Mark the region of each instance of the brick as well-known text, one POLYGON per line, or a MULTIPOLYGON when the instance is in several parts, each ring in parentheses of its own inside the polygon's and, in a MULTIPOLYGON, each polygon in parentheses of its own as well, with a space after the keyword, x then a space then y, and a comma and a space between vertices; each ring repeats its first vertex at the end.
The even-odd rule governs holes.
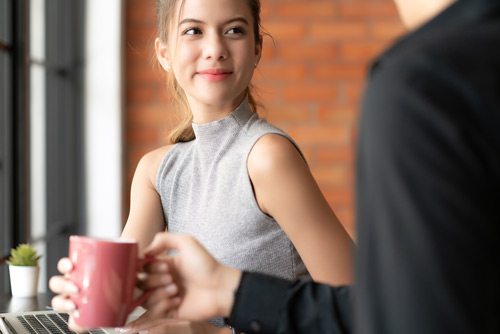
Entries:
POLYGON ((314 45, 302 44, 294 43, 296 44, 288 43, 287 44, 281 45, 278 49, 278 58, 286 60, 297 60, 308 61, 306 60, 334 59, 336 52, 336 46, 333 44, 324 44, 314 45))
POLYGON ((270 80, 303 80, 306 76, 306 69, 304 65, 268 65, 264 63, 258 67, 254 75, 255 81, 270 80))
POLYGON ((266 119, 270 122, 274 124, 287 122, 304 123, 308 120, 309 116, 309 112, 305 106, 289 105, 280 105, 282 104, 276 106, 267 108, 264 114, 266 119))
POLYGON ((158 105, 149 104, 145 105, 141 105, 129 106, 127 114, 127 118, 129 122, 135 125, 142 125, 142 126, 150 124, 153 125, 167 125, 171 121, 173 112, 163 105, 158 105))
POLYGON ((261 21, 268 19, 274 14, 273 11, 272 5, 268 2, 261 2, 261 21))
POLYGON ((275 40, 280 41, 292 39, 295 40, 303 38, 305 35, 305 24, 298 22, 278 22, 274 21, 272 22, 268 22, 264 24, 264 27, 275 40))
POLYGON ((254 85, 254 95, 256 96, 257 100, 265 104, 266 102, 271 101, 271 102, 275 100, 277 96, 278 92, 277 91, 276 85, 272 84, 268 84, 261 83, 257 85, 254 85))
POLYGON ((346 96, 348 101, 352 101, 356 103, 355 106, 358 106, 364 90, 365 84, 361 82, 360 83, 346 84, 346 96))
POLYGON ((146 127, 134 127, 130 128, 130 126, 127 130, 127 140, 132 142, 143 143, 153 143, 158 142, 158 132, 156 128, 146 127))
POLYGON ((155 95, 155 101, 156 101, 162 104, 168 104, 172 103, 172 99, 169 91, 166 86, 165 82, 166 78, 162 79, 162 83, 160 87, 158 87, 158 88, 155 95))
POLYGON ((141 83, 162 82, 162 74, 148 66, 130 66, 126 72, 126 80, 129 82, 141 83))
POLYGON ((340 16, 349 19, 362 19, 385 18, 391 18, 398 17, 398 12, 396 7, 393 2, 381 3, 373 3, 361 2, 359 3, 348 3, 340 4, 339 10, 340 16))
POLYGON ((342 205, 352 205, 354 199, 353 196, 353 192, 352 187, 339 187, 333 190, 332 187, 322 187, 322 191, 324 195, 328 200, 331 206, 342 205))
POLYGON ((352 183, 352 175, 345 165, 339 164, 334 165, 325 165, 319 168, 312 168, 311 171, 318 184, 321 184, 325 186, 347 186, 352 183))
POLYGON ((154 95, 154 90, 150 89, 150 87, 149 87, 127 86, 126 91, 126 100, 129 101, 135 101, 150 102, 152 99, 154 95))
POLYGON ((261 62, 266 60, 270 60, 274 57, 275 53, 276 53, 274 44, 270 36, 264 36, 263 41, 262 53, 261 58, 261 62))
POLYGON ((149 4, 152 6, 155 6, 155 1, 157 0, 126 0, 126 5, 129 6, 136 4, 148 3, 149 4))
POLYGON ((356 108, 353 104, 348 104, 350 105, 345 105, 324 107, 320 107, 317 112, 317 119, 321 121, 333 122, 337 122, 352 123, 356 121, 358 116, 358 112, 356 108))
POLYGON ((142 2, 138 2, 130 3, 126 8, 127 25, 143 25, 156 26, 157 22, 155 1, 144 1, 142 2))
POLYGON ((284 87, 284 91, 283 96, 285 100, 298 101, 309 101, 328 100, 333 101, 338 95, 338 87, 335 85, 328 84, 330 85, 315 83, 310 84, 306 84, 288 85, 284 87))
POLYGON ((327 2, 312 1, 303 2, 291 3, 287 2, 280 5, 278 9, 278 14, 280 17, 287 18, 293 17, 294 18, 311 18, 315 19, 326 18, 332 18, 335 13, 335 7, 333 3, 327 2))
POLYGON ((401 21, 388 21, 384 22, 375 22, 373 26, 372 31, 374 38, 384 40, 393 40, 401 36, 407 32, 407 28, 403 25, 401 21))
POLYGON ((323 164, 340 163, 338 162, 348 163, 352 165, 354 158, 354 147, 350 146, 338 146, 336 147, 328 147, 318 148, 315 152, 315 158, 323 164))
POLYGON ((159 69, 159 67, 155 52, 153 48, 145 47, 135 48, 131 49, 130 47, 126 49, 126 66, 148 66, 154 69, 159 69))
POLYGON ((360 60, 367 61, 373 59, 381 53, 386 47, 386 43, 378 42, 351 42, 343 44, 340 48, 340 56, 345 59, 356 60, 360 60))
POLYGON ((135 25, 132 27, 127 27, 125 37, 126 42, 132 43, 132 45, 145 45, 143 44, 151 45, 152 48, 154 48, 154 41, 157 36, 157 32, 156 27, 150 26, 139 26, 135 25))
POLYGON ((368 36, 368 27, 366 23, 358 21, 347 22, 343 21, 344 22, 330 22, 312 23, 310 30, 310 37, 314 39, 321 40, 361 40, 368 36))
POLYGON ((349 140, 349 129, 342 126, 328 124, 330 125, 307 125, 299 126, 295 125, 290 127, 289 132, 290 136, 296 140, 300 145, 305 145, 326 143, 338 145, 347 144, 349 140))
POLYGON ((320 79, 331 79, 342 80, 361 79, 365 77, 366 70, 364 65, 338 64, 340 65, 321 65, 315 66, 313 70, 315 78, 320 79))

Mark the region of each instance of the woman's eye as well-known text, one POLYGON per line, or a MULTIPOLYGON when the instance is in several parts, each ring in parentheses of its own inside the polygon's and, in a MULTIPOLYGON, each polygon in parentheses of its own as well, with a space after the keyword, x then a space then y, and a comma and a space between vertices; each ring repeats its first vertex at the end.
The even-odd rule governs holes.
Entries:
POLYGON ((234 27, 227 30, 228 35, 229 34, 244 34, 245 32, 245 30, 241 27, 234 27))
POLYGON ((200 34, 201 32, 202 31, 198 28, 191 28, 184 30, 183 35, 191 35, 200 34))

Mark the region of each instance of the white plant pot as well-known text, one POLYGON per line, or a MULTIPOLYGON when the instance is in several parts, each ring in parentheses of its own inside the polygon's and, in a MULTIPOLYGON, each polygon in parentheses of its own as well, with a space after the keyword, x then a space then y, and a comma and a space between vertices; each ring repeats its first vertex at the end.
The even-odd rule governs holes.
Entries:
POLYGON ((9 265, 10 280, 12 296, 15 297, 33 297, 37 295, 38 281, 40 267, 36 266, 17 266, 9 265))

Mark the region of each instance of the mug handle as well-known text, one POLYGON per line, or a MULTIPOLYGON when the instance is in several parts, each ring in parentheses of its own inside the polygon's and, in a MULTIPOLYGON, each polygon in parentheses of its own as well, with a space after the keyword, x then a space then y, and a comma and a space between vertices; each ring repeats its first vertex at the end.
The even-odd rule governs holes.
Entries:
MULTIPOLYGON (((135 300, 132 303, 127 313, 131 313, 134 309, 141 305, 150 295, 152 292, 152 290, 147 290, 142 294, 135 300)), ((145 265, 156 260, 155 257, 146 257, 144 258, 139 258, 138 260, 138 264, 136 270, 137 271, 145 265)))

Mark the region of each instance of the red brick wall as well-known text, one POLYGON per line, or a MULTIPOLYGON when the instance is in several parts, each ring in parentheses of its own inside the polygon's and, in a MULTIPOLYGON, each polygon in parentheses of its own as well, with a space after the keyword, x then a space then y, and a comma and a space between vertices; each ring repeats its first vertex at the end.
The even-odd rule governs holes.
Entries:
MULTIPOLYGON (((362 93, 367 63, 397 36, 405 31, 398 18, 396 8, 391 0, 262 0, 262 25, 274 38, 265 37, 263 56, 253 81, 265 109, 261 112, 270 122, 283 129, 295 139, 305 154, 315 177, 328 201, 346 228, 354 236, 354 210, 353 206, 355 141, 360 97, 362 93)), ((159 70, 152 64, 153 44, 156 33, 155 0, 127 0, 126 5, 126 122, 125 126, 126 172, 125 189, 129 189, 132 176, 138 161, 143 154, 165 143, 164 137, 170 122, 168 102, 159 70)), ((124 196, 124 208, 128 211, 129 194, 127 190, 124 196)))

